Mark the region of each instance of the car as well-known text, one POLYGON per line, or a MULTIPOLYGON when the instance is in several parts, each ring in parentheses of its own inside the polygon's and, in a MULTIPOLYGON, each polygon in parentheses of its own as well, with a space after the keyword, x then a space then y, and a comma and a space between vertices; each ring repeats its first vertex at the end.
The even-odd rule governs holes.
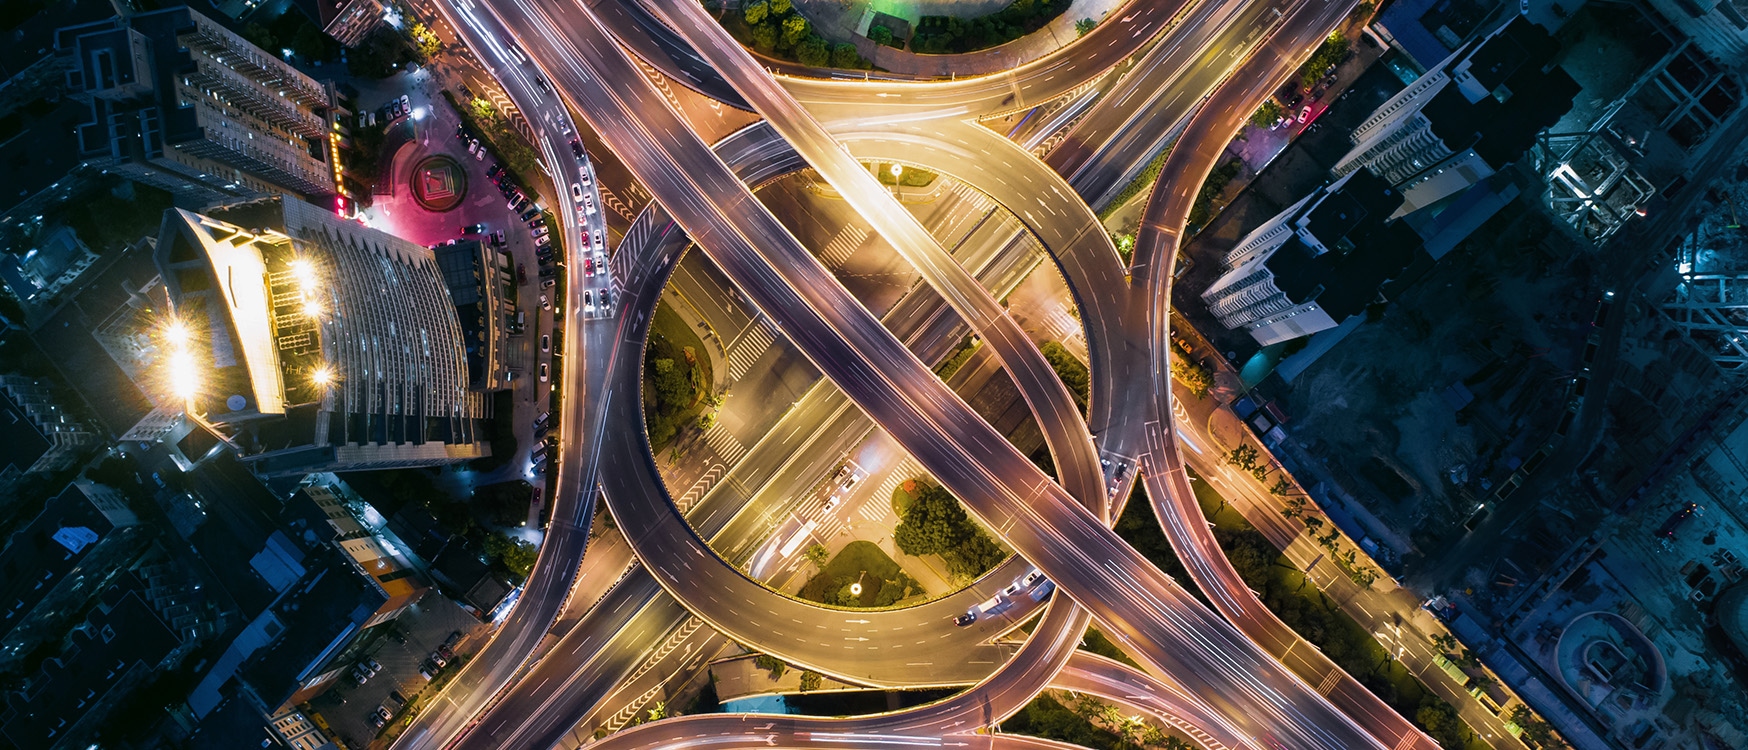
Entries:
POLYGON ((1525 15, 1529 14, 1529 0, 1520 0, 1519 4, 1520 10, 1520 14, 1525 15))
POLYGON ((575 158, 580 159, 584 158, 584 149, 579 139, 574 138, 570 140, 569 144, 575 158))
POLYGON ((591 215, 596 213, 592 198, 589 194, 585 193, 583 197, 583 203, 586 214, 591 215))
POLYGON ((529 206, 521 215, 521 219, 526 222, 538 216, 541 210, 537 207, 529 206))
POLYGON ((393 713, 386 705, 379 705, 376 709, 374 715, 386 721, 392 719, 393 713))
POLYGON ((592 180, 587 168, 579 169, 579 173, 581 182, 584 186, 588 186, 592 184, 592 180))
POLYGON ((1304 123, 1309 120, 1312 108, 1311 105, 1307 105, 1302 108, 1298 115, 1297 120, 1300 123, 1304 123))
POLYGON ((538 366, 538 377, 541 382, 547 382, 549 379, 549 366, 545 363, 540 363, 538 366))
POLYGON ((543 412, 534 420, 534 426, 538 428, 545 425, 550 420, 551 412, 543 412))
POLYGON ((540 89, 551 94, 551 89, 550 85, 544 77, 536 76, 535 78, 535 82, 540 89))
POLYGON ((516 207, 525 200, 520 192, 515 190, 511 190, 507 197, 506 207, 513 211, 519 210, 516 207))
POLYGON ((527 276, 524 264, 518 263, 516 271, 517 275, 518 283, 521 284, 527 283, 527 276))
POLYGON ((576 183, 572 183, 570 187, 573 200, 580 203, 584 197, 584 193, 580 184, 576 183))
POLYGON ((445 644, 441 644, 437 647, 437 651, 448 659, 452 660, 455 658, 455 654, 450 645, 446 643, 445 644))
POLYGON ((377 661, 372 658, 366 658, 362 663, 372 676, 380 672, 382 667, 377 661))
POLYGON ((1001 591, 1001 596, 1010 598, 1020 590, 1020 583, 1015 581, 1001 591))
POLYGON ((555 284, 555 280, 551 278, 544 278, 540 283, 540 287, 544 289, 553 287, 555 284))
POLYGON ((544 441, 535 446, 531 453, 532 458, 537 461, 546 454, 549 449, 548 445, 544 441))
POLYGON ((598 252, 604 251, 604 241, 601 235, 597 233, 593 240, 593 248, 598 252))
POLYGON ((400 108, 402 114, 410 114, 411 110, 410 99, 408 95, 403 94, 399 97, 398 101, 400 108))
POLYGON ((513 59, 519 64, 527 64, 528 60, 525 54, 515 43, 511 42, 506 44, 506 50, 513 59))
POLYGON ((586 228, 581 228, 579 232, 582 243, 586 246, 590 243, 590 234, 586 228))
POLYGON ((586 289, 583 293, 583 308, 585 313, 593 313, 595 310, 592 291, 586 289))
POLYGON ((543 217, 538 217, 527 222, 531 229, 537 227, 545 227, 546 223, 543 217))
POLYGON ((483 161, 487 152, 487 148, 482 147, 475 153, 476 161, 483 161))
POLYGON ((553 278, 556 273, 555 269, 550 266, 540 268, 539 275, 542 278, 553 278))
POLYGON ((501 247, 507 244, 505 233, 501 230, 492 233, 489 238, 492 244, 501 247))
POLYGON ((554 259, 554 252, 550 246, 537 248, 537 259, 542 265, 551 263, 554 259))
POLYGON ((596 274, 604 274, 607 269, 607 262, 604 253, 598 251, 594 253, 594 262, 596 270, 596 274))
POLYGON ((544 309, 550 309, 550 302, 546 294, 542 293, 538 298, 539 305, 544 309))
POLYGON ((368 673, 358 667, 355 666, 348 676, 353 684, 361 686, 369 679, 368 673))
POLYGON ((545 236, 549 231, 547 227, 543 226, 536 226, 531 228, 530 233, 532 237, 537 238, 545 236))
POLYGON ((961 627, 966 627, 976 622, 978 614, 974 611, 969 611, 959 615, 954 618, 954 625, 961 627))
POLYGON ((550 352, 550 336, 547 334, 541 334, 540 339, 540 350, 544 353, 550 352))
POLYGON ((1033 568, 1019 580, 1019 584, 1024 588, 1029 588, 1044 579, 1042 572, 1035 568, 1033 568))
POLYGON ((420 675, 424 680, 429 681, 433 680, 437 671, 429 669, 426 665, 421 665, 419 672, 420 675))
POLYGON ((379 716, 373 714, 370 718, 370 723, 373 728, 380 729, 386 725, 386 720, 379 716))
POLYGON ((405 697, 397 690, 391 690, 388 695, 388 699, 394 702, 397 707, 404 706, 407 702, 405 697))
POLYGON ((446 667, 448 663, 446 659, 436 652, 432 652, 429 658, 432 663, 436 664, 439 668, 446 667))
POLYGON ((475 223, 461 227, 461 235, 479 235, 485 233, 485 225, 482 223, 475 223))
POLYGON ((495 178, 502 170, 502 164, 495 163, 488 168, 487 171, 488 178, 495 178))

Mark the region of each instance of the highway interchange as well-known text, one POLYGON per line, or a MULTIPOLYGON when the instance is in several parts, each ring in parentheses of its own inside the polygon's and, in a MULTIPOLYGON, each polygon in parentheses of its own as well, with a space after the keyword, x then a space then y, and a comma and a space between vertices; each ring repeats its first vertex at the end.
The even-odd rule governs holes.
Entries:
MULTIPOLYGON (((1208 747, 1435 747, 1426 737, 1266 613, 1215 547, 1184 476, 1167 365, 1170 285, 1178 235, 1196 189, 1242 121, 1352 7, 1346 2, 1133 1, 1063 50, 1002 74, 951 81, 835 80, 770 75, 694 3, 637 5, 637 0, 460 0, 439 7, 523 108, 551 165, 577 111, 659 202, 639 216, 613 253, 614 299, 607 315, 566 325, 562 443, 554 517, 532 578, 495 638, 396 745, 403 747, 551 747, 657 642, 691 616, 731 639, 832 677, 870 686, 974 685, 950 699, 916 709, 854 719, 712 715, 658 721, 601 740, 630 747, 1053 744, 1028 738, 965 736, 1000 721, 1047 687, 1082 690, 1161 721, 1208 747), (966 590, 913 608, 847 612, 777 595, 721 554, 771 531, 754 509, 783 493, 726 491, 730 487, 786 488, 819 467, 780 456, 826 455, 878 425, 1021 554, 966 590), (814 388, 782 418, 804 445, 755 445, 740 483, 725 483, 682 514, 661 482, 640 426, 641 353, 655 304, 679 259, 693 241, 837 387, 814 388), (1084 314, 1093 376, 1092 410, 1084 422, 1038 351, 995 301, 1018 274, 1005 253, 1018 231, 950 248, 892 200, 857 160, 899 161, 945 173, 992 197, 1049 251, 1084 314), (877 320, 752 196, 754 187, 807 166, 819 171, 923 272, 928 284, 877 320), (1064 481, 1053 483, 927 369, 969 328, 989 340, 1038 418, 1064 481), (1137 474, 1192 575, 1220 612, 1208 611, 1111 533, 1111 497, 1125 498, 1137 474), (1133 264, 1125 269, 1093 212, 1172 137, 1178 140, 1150 200, 1133 264), (713 147, 699 139, 639 69, 634 56, 700 92, 769 118, 713 147), (957 629, 951 619, 1035 565, 1061 590, 1023 646, 1001 637, 1035 610, 1022 604, 995 621, 957 629), (1071 99, 1065 137, 1041 160, 1030 151, 1051 129, 1017 145, 974 121, 1061 98, 1071 99), (1089 618, 1096 620, 1148 669, 1145 673, 1074 651, 1089 618), (587 541, 598 486, 631 547, 604 551, 587 541), (503 49, 512 39, 534 63, 519 67, 503 49), (1113 86, 1097 90, 1103 73, 1133 60, 1113 86), (561 632, 547 632, 566 610, 584 613, 561 632)), ((561 216, 574 247, 580 216, 567 205, 561 216)))

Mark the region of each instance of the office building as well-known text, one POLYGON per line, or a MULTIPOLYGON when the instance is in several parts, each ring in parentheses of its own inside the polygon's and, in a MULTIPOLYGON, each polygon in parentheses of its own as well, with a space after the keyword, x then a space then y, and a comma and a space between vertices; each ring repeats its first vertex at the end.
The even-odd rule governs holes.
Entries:
POLYGON ((357 46, 384 21, 387 10, 379 0, 315 0, 320 18, 318 20, 326 33, 347 47, 357 46))
POLYGON ((326 204, 336 189, 328 142, 335 99, 329 89, 208 18, 185 7, 114 17, 103 21, 60 29, 56 34, 55 53, 67 59, 66 92, 90 106, 90 120, 78 128, 80 158, 87 163, 169 191, 188 202, 207 205, 290 192, 326 204))
POLYGON ((5 446, 0 448, 0 481, 5 481, 22 473, 54 471, 71 467, 85 451, 99 442, 96 433, 86 424, 73 418, 60 406, 47 383, 21 375, 0 375, 0 429, 7 437, 5 446))
POLYGON ((1403 202, 1402 196, 1381 178, 1362 168, 1311 194, 1245 236, 1224 258, 1225 271, 1201 296, 1209 311, 1230 330, 1245 329, 1264 347, 1335 327, 1376 299, 1384 282, 1400 273, 1421 251, 1421 239, 1406 223, 1388 218, 1403 202))
POLYGON ((1410 213, 1457 194, 1504 168, 1532 146, 1538 133, 1557 122, 1569 109, 1580 86, 1561 69, 1549 65, 1560 46, 1546 31, 1519 16, 1478 42, 1458 50, 1378 108, 1350 136, 1355 145, 1338 163, 1333 172, 1338 178, 1365 167, 1404 193, 1398 215, 1410 213))
POLYGON ((58 657, 45 661, 40 671, 27 677, 23 689, 6 693, 4 707, 0 709, 0 733, 15 747, 48 749, 97 747, 90 739, 113 709, 143 685, 173 666, 185 653, 182 642, 140 595, 140 583, 127 575, 105 587, 87 618, 68 637, 68 643, 58 657))
POLYGON ((63 634, 67 617, 81 610, 112 578, 127 567, 145 548, 149 534, 120 494, 104 486, 78 480, 48 502, 41 512, 26 526, 14 533, 0 554, 0 658, 0 668, 14 664, 45 640, 58 639, 63 634))
POLYGON ((466 349, 470 389, 481 391, 499 390, 510 386, 509 369, 506 359, 509 347, 508 316, 513 314, 514 278, 508 258, 486 243, 478 240, 456 240, 432 248, 460 320, 466 349))
POLYGON ((318 471, 430 466, 475 458, 489 454, 488 398, 471 391, 462 329, 432 250, 344 220, 311 205, 282 197, 242 204, 200 214, 179 210, 166 211, 155 258, 174 310, 162 333, 169 348, 166 386, 184 398, 189 412, 227 436, 246 465, 262 477, 291 476, 318 471))

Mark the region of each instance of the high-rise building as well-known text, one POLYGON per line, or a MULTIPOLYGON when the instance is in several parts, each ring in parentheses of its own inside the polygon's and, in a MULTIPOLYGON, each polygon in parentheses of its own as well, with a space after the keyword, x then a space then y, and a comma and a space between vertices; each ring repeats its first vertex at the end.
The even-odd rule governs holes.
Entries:
POLYGON ((284 196, 213 210, 204 215, 175 209, 167 212, 154 253, 174 311, 162 335, 170 353, 167 386, 187 402, 188 412, 225 435, 242 460, 262 476, 291 476, 308 472, 436 465, 489 455, 489 398, 470 390, 463 331, 432 251, 284 196))
POLYGON ((1406 223, 1388 218, 1402 204, 1402 195, 1381 178, 1362 168, 1316 191, 1246 235, 1224 258, 1225 271, 1201 296, 1208 309, 1227 329, 1245 329, 1264 347, 1334 327, 1376 299, 1383 283, 1399 274, 1421 251, 1421 239, 1406 223))
POLYGON ((60 29, 56 34, 56 54, 67 59, 67 92, 91 107, 91 120, 78 128, 81 159, 204 205, 289 192, 324 201, 335 192, 335 174, 328 144, 335 99, 329 89, 208 18, 183 6, 60 29))
POLYGON ((1407 214, 1465 190, 1515 160, 1533 145, 1537 134, 1554 123, 1569 110, 1579 86, 1567 73, 1549 65, 1560 45, 1544 30, 1519 16, 1476 44, 1461 48, 1374 111, 1350 136, 1355 145, 1338 163, 1333 172, 1339 177, 1366 167, 1396 187, 1405 197, 1397 214, 1407 214))
POLYGON ((486 242, 471 239, 450 241, 432 248, 460 320, 467 352, 471 388, 483 391, 497 390, 510 387, 510 375, 507 360, 509 346, 508 317, 513 314, 514 276, 508 257, 486 242))

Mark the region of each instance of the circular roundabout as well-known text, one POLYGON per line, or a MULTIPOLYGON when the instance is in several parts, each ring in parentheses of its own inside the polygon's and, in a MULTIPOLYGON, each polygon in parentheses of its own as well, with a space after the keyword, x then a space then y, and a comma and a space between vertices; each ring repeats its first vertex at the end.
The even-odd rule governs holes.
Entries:
POLYGON ((414 200, 425 210, 440 213, 450 211, 460 205, 466 194, 467 178, 465 170, 456 160, 444 155, 434 155, 421 160, 414 165, 408 180, 414 200))

